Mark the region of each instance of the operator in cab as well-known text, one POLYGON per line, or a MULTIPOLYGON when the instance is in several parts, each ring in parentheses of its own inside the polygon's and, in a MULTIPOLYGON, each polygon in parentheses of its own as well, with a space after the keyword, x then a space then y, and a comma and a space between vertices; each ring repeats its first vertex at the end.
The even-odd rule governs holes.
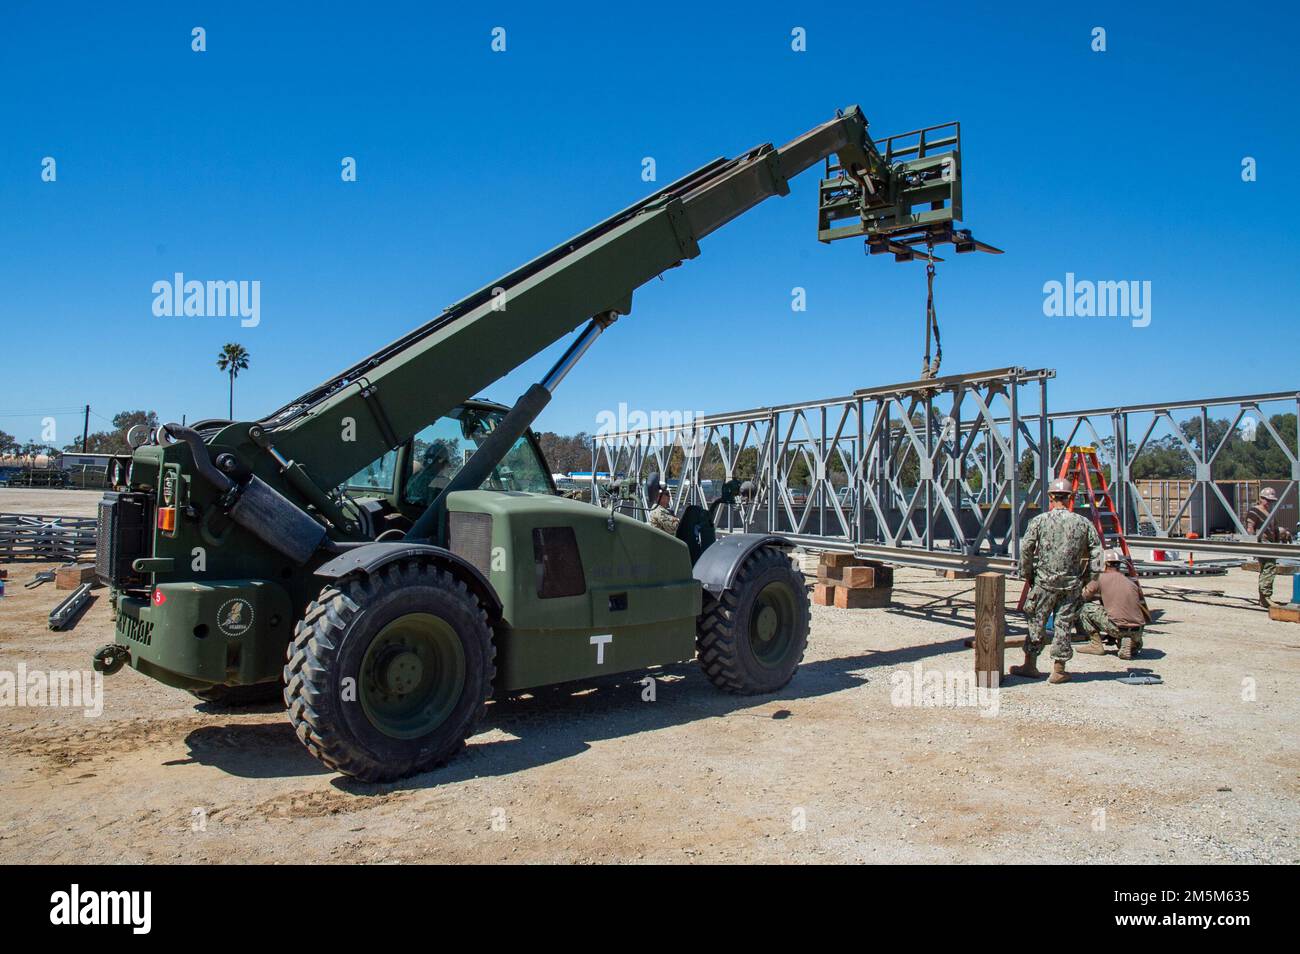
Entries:
POLYGON ((662 531, 671 535, 675 535, 681 520, 673 514, 671 508, 671 496, 668 487, 660 484, 657 476, 649 480, 648 495, 651 505, 647 518, 649 524, 662 531))

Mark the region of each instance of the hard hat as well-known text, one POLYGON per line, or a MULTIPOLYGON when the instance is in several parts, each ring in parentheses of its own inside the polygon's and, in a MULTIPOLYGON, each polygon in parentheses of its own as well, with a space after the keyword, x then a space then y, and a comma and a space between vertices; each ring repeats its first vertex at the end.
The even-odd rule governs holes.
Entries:
POLYGON ((667 486, 661 484, 659 473, 652 473, 647 482, 647 498, 652 506, 656 503, 661 493, 668 492, 667 486))
POLYGON ((1123 563, 1124 557, 1121 551, 1114 548, 1110 548, 1105 551, 1105 563, 1123 563))
POLYGON ((1271 487, 1265 487, 1260 491, 1259 498, 1271 501, 1275 501, 1279 498, 1276 490, 1271 487))
POLYGON ((1072 490, 1070 482, 1062 478, 1058 478, 1051 481, 1049 485, 1049 494, 1071 494, 1072 490))

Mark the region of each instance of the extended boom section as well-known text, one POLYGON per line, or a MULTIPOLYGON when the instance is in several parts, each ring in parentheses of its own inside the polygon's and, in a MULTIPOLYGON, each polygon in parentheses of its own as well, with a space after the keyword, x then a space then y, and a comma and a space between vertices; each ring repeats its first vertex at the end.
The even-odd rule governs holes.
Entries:
POLYGON ((879 217, 880 210, 894 205, 905 186, 871 140, 866 119, 856 105, 783 146, 761 145, 732 160, 717 160, 577 236, 454 305, 442 315, 272 415, 262 423, 269 430, 284 432, 276 440, 291 457, 332 437, 346 417, 356 422, 356 440, 311 468, 315 479, 329 487, 392 447, 577 328, 592 316, 609 312, 630 314, 632 291, 666 271, 699 254, 699 241, 769 197, 789 194, 788 180, 832 156, 854 189, 862 234, 881 234, 898 226, 893 219, 879 217))

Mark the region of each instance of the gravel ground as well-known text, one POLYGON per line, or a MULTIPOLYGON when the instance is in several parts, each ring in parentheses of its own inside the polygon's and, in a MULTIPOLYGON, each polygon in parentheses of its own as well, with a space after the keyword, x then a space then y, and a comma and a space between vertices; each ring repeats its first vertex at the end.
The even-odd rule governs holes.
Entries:
MULTIPOLYGON (((1157 614, 1142 660, 1076 656, 1073 682, 1059 686, 1013 679, 981 706, 911 705, 914 674, 970 672, 973 584, 902 569, 889 609, 845 610, 814 607, 810 650, 795 680, 779 695, 741 699, 721 695, 692 664, 657 671, 656 702, 644 701, 638 674, 491 704, 487 721, 462 755, 444 768, 392 785, 365 785, 330 773, 305 753, 278 708, 224 711, 126 670, 104 681, 103 714, 87 718, 80 709, 3 706, 0 718, 0 862, 498 862, 502 861, 1284 863, 1300 862, 1300 746, 1295 728, 1300 708, 1300 625, 1271 622, 1250 600, 1255 578, 1248 573, 1152 582, 1147 587, 1157 614), (1135 687, 1115 681, 1131 667, 1153 670, 1165 684, 1135 687)), ((90 654, 113 633, 103 592, 70 633, 48 632, 44 619, 62 593, 21 587, 41 565, 9 564, 8 596, 0 602, 0 670, 87 670, 90 654)), ((0 511, 53 513, 51 495, 73 507, 72 492, 0 491, 0 511)), ((1012 637, 1023 631, 1012 613, 1012 637)))
POLYGON ((96 516, 98 503, 104 492, 97 490, 57 490, 14 488, 0 488, 0 513, 25 514, 47 516, 96 516))

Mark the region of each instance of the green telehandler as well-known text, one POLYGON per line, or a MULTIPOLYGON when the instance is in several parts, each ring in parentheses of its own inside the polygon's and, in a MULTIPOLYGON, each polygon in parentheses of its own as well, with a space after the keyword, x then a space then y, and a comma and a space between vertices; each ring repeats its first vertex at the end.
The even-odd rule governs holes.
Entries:
POLYGON ((699 254, 699 240, 770 196, 788 194, 787 179, 825 160, 819 198, 819 239, 864 237, 869 252, 932 259, 935 244, 995 252, 960 229, 960 127, 952 123, 874 142, 860 109, 853 106, 779 149, 768 144, 700 168, 447 308, 442 314, 257 422, 212 420, 133 431, 119 486, 99 504, 98 574, 109 585, 116 616, 115 641, 95 653, 95 668, 110 674, 124 665, 207 700, 233 704, 281 696, 300 740, 325 766, 367 781, 393 780, 438 765, 460 750, 493 695, 698 658, 709 680, 728 693, 767 693, 786 686, 802 659, 810 627, 807 591, 780 535, 714 532, 712 512, 688 507, 676 538, 621 511, 559 496, 530 427, 570 369, 617 318, 629 314, 634 289, 699 254), (508 407, 472 398, 502 375, 577 330, 571 344, 548 374, 508 407))

